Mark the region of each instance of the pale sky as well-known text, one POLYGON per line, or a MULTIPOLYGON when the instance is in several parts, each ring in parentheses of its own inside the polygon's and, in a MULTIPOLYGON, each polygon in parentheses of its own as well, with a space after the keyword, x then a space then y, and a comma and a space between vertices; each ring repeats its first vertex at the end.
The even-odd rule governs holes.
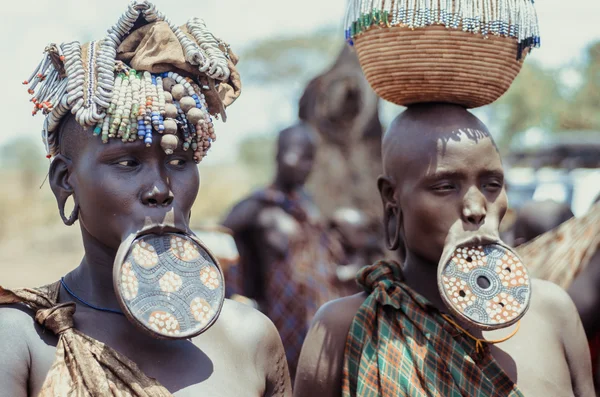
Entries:
MULTIPOLYGON (((129 3, 123 0, 27 0, 4 2, 0 25, 2 60, 0 71, 5 80, 4 93, 0 98, 0 118, 4 121, 0 135, 0 145, 18 136, 28 135, 39 139, 43 119, 42 115, 30 117, 31 105, 25 88, 22 84, 41 58, 44 47, 49 43, 77 40, 84 41, 103 37, 107 28, 113 25, 129 3)), ((182 25, 192 16, 204 18, 210 30, 239 50, 258 40, 279 35, 297 34, 328 26, 338 26, 343 41, 341 22, 345 11, 345 0, 311 0, 293 1, 271 0, 155 0, 156 6, 176 24, 182 25)), ((229 122, 216 124, 218 138, 206 162, 226 161, 236 157, 238 144, 243 137, 255 132, 272 133, 295 121, 297 101, 302 89, 297 83, 278 87, 261 86, 242 77, 244 88, 241 98, 228 109, 229 122)), ((534 51, 530 58, 547 67, 571 66, 579 61, 585 47, 595 40, 600 40, 600 29, 597 20, 600 15, 600 0, 537 0, 536 4, 541 26, 542 48, 534 51)))

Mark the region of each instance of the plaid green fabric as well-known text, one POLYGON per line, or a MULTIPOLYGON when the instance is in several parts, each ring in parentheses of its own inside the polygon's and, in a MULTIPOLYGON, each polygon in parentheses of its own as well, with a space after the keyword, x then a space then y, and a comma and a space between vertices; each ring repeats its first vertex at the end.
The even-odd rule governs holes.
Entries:
POLYGON ((426 300, 403 283, 400 264, 381 261, 362 269, 358 276, 358 281, 369 295, 353 320, 345 347, 342 393, 343 397, 413 396, 417 397, 502 396, 518 397, 523 395, 492 357, 487 345, 483 352, 477 353, 474 341, 463 335, 440 315, 439 311, 426 300))

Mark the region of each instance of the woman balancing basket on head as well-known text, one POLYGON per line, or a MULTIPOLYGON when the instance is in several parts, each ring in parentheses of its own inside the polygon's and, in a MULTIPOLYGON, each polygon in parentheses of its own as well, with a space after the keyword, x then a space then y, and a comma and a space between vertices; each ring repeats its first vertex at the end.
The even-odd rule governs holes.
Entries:
POLYGON ((382 98, 408 108, 390 124, 382 143, 383 175, 376 181, 383 204, 387 248, 396 249, 403 243, 407 254, 402 264, 382 260, 361 270, 356 279, 365 292, 328 303, 317 312, 303 347, 295 383, 295 396, 465 396, 594 395, 585 334, 569 296, 556 285, 531 278, 520 257, 501 241, 498 228, 508 206, 504 183, 501 157, 486 126, 466 109, 491 104, 509 88, 530 49, 539 45, 536 13, 530 0, 411 0, 381 1, 351 0, 346 20, 346 39, 355 49, 368 82, 382 98))

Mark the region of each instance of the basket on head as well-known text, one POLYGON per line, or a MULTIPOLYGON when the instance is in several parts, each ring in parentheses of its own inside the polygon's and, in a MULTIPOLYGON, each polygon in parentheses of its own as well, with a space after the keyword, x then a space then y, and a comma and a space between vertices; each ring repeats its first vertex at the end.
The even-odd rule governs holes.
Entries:
POLYGON ((399 105, 406 105, 422 102, 447 102, 460 104, 468 108, 480 107, 495 101, 508 89, 520 70, 524 58, 530 48, 539 46, 537 19, 532 0, 351 0, 346 19, 346 39, 356 49, 361 66, 367 79, 377 94, 384 99, 399 105))

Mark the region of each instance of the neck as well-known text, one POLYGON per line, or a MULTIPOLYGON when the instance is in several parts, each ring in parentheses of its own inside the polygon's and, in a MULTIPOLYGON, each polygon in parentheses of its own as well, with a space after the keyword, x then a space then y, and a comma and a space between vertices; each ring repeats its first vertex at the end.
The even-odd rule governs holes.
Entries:
POLYGON ((418 255, 410 251, 407 251, 406 258, 403 268, 403 274, 407 285, 424 297, 439 310, 443 312, 447 312, 447 308, 442 299, 438 288, 437 279, 438 264, 430 262, 418 255))
POLYGON ((272 186, 276 189, 286 194, 291 194, 301 189, 302 187, 285 180, 278 174, 276 175, 274 182, 273 180, 272 186))
POLYGON ((81 226, 85 255, 80 264, 77 268, 65 276, 65 281, 69 288, 79 297, 90 303, 99 307, 111 309, 120 310, 113 286, 113 264, 117 252, 101 243, 87 232, 84 227, 81 226))

